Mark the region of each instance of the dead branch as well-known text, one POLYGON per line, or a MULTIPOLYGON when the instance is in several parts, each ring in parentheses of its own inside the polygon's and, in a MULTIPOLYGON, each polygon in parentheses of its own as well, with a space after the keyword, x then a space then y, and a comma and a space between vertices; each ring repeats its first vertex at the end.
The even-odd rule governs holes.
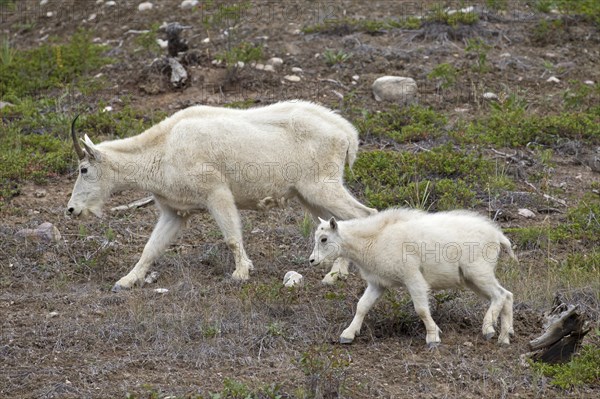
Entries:
POLYGON ((153 196, 149 196, 132 202, 128 204, 114 207, 110 209, 112 212, 123 211, 128 210, 134 208, 140 208, 148 205, 154 202, 154 198, 153 196))

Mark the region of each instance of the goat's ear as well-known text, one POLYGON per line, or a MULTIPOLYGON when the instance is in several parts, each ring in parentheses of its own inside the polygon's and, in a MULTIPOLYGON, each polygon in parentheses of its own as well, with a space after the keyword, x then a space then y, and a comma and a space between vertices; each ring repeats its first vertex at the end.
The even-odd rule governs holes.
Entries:
POLYGON ((96 160, 97 161, 101 161, 102 156, 101 152, 97 149, 95 145, 87 135, 84 136, 84 140, 82 140, 84 146, 86 151, 90 157, 91 158, 96 160))
POLYGON ((322 219, 323 218, 318 217, 319 222, 322 223, 326 223, 326 220, 322 219))
POLYGON ((332 230, 336 230, 338 226, 337 222, 334 217, 331 217, 331 219, 329 221, 330 226, 332 230))

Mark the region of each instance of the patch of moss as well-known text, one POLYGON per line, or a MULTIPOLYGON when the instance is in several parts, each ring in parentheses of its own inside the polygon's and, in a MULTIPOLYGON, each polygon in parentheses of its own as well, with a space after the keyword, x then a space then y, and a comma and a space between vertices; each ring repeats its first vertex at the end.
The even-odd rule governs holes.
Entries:
POLYGON ((443 127, 447 124, 447 120, 445 116, 434 111, 433 109, 417 105, 412 105, 408 107, 392 107, 382 112, 368 113, 364 113, 361 118, 355 118, 355 124, 362 138, 368 139, 370 137, 389 138, 399 143, 419 141, 438 137, 443 134, 443 127))
POLYGON ((456 149, 450 145, 442 145, 431 150, 417 153, 386 151, 371 151, 360 154, 348 179, 349 185, 359 192, 364 192, 365 198, 370 205, 380 209, 395 206, 412 206, 427 209, 447 209, 471 207, 478 202, 477 198, 485 195, 486 187, 489 177, 493 175, 494 165, 479 155, 470 154, 465 151, 456 149))

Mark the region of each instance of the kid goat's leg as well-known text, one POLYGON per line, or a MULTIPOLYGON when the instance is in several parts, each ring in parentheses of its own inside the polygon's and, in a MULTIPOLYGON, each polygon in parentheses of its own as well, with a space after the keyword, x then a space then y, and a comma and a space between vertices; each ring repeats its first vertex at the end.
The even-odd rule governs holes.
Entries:
POLYGON ((406 278, 405 283, 406 287, 410 294, 416 312, 423 322, 426 329, 426 343, 431 348, 437 346, 441 341, 439 334, 441 331, 431 317, 428 300, 428 296, 429 286, 422 275, 420 273, 416 273, 406 278))
POLYGON ((232 194, 227 188, 222 188, 214 191, 208 198, 207 205, 209 211, 217 223, 229 248, 233 252, 235 261, 236 268, 232 275, 233 279, 244 281, 249 279, 249 270, 253 269, 253 265, 246 253, 243 246, 242 230, 240 217, 232 194))
POLYGON ((153 261, 160 256, 176 236, 179 231, 185 224, 186 218, 178 215, 176 212, 168 208, 161 208, 161 213, 158 221, 148 241, 145 246, 140 259, 129 273, 123 277, 113 286, 112 291, 117 292, 123 289, 128 289, 132 287, 136 284, 143 284, 144 279, 147 272, 153 261))
POLYGON ((360 331, 364 318, 368 312, 382 295, 385 289, 379 285, 369 282, 367 287, 364 293, 358 302, 355 315, 351 323, 342 333, 340 337, 340 343, 344 344, 351 343, 360 331))

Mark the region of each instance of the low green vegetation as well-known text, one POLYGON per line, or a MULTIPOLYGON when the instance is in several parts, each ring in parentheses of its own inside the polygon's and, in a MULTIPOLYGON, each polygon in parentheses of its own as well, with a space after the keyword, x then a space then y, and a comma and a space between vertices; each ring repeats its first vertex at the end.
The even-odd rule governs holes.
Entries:
POLYGON ((335 51, 327 49, 323 52, 323 56, 326 64, 329 66, 341 65, 352 57, 352 53, 347 53, 342 50, 335 51))
POLYGON ((533 2, 533 6, 536 11, 544 13, 549 13, 555 10, 562 14, 580 17, 590 22, 600 25, 600 3, 595 0, 537 0, 533 2))
POLYGON ((454 86, 458 72, 455 67, 450 64, 446 63, 441 63, 436 66, 427 76, 428 80, 433 80, 437 82, 437 86, 441 89, 447 89, 454 86))
POLYGON ((112 61, 102 55, 107 50, 104 46, 93 44, 89 32, 81 30, 72 36, 69 42, 64 44, 51 41, 34 49, 22 51, 15 50, 9 42, 4 39, 1 46, 0 69, 0 97, 5 101, 16 103, 27 97, 34 97, 50 89, 60 89, 78 83, 83 86, 91 81, 90 72, 112 61), (76 82, 86 78, 88 82, 76 82))
POLYGON ((357 119, 355 122, 362 138, 368 139, 372 137, 392 139, 398 143, 413 142, 435 138, 440 136, 443 132, 443 128, 447 124, 447 120, 445 116, 431 109, 417 105, 413 105, 405 108, 397 107, 392 107, 382 112, 364 112, 361 118, 357 119))
POLYGON ((481 156, 447 144, 435 147, 430 150, 415 153, 379 150, 361 153, 356 162, 348 180, 349 184, 354 187, 356 191, 363 192, 367 203, 379 209, 395 206, 407 205, 425 209, 435 209, 439 210, 474 207, 478 202, 480 197, 486 195, 486 188, 490 186, 495 175, 495 165, 481 156))
POLYGON ((557 364, 553 365, 540 362, 531 362, 532 366, 535 371, 540 374, 551 378, 550 383, 565 390, 589 384, 597 383, 600 379, 600 348, 593 345, 584 345, 579 354, 574 357, 571 361, 565 364, 557 364))
POLYGON ((426 21, 431 22, 445 24, 450 26, 455 27, 459 25, 472 25, 478 22, 479 18, 478 14, 472 11, 467 12, 460 10, 454 10, 454 12, 450 12, 446 8, 439 4, 431 10, 429 14, 425 19, 426 21))
POLYGON ((252 61, 257 61, 263 58, 263 50, 261 45, 257 45, 247 42, 242 42, 216 55, 216 59, 222 61, 229 68, 235 68, 239 62, 248 63, 252 61))

